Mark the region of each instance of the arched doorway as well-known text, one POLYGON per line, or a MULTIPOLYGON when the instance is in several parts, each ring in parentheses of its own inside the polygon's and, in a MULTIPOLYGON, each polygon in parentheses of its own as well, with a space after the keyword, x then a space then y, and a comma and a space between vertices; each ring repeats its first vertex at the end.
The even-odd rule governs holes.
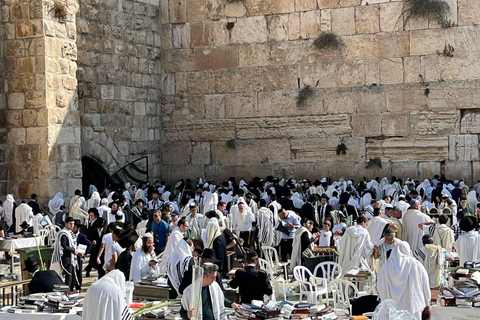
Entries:
POLYGON ((108 185, 111 184, 111 180, 110 176, 106 170, 102 167, 100 163, 92 158, 87 156, 82 156, 82 192, 86 200, 89 195, 89 186, 93 185, 97 188, 100 195, 108 185))

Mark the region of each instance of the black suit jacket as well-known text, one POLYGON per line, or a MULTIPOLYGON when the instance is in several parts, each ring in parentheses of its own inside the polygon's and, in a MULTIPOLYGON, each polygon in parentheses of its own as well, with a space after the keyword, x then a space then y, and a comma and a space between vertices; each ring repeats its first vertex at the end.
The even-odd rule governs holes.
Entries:
POLYGON ((243 270, 237 270, 233 279, 230 283, 230 287, 235 288, 239 287, 239 292, 242 303, 251 303, 252 300, 259 300, 263 301, 263 295, 271 295, 273 292, 268 276, 268 275, 265 271, 257 269, 252 266, 248 266, 243 270))
POLYGON ((131 208, 129 204, 126 204, 122 209, 123 214, 124 212, 125 218, 125 222, 133 223, 132 216, 131 208))
MULTIPOLYGON (((331 211, 333 211, 333 207, 331 205, 327 204, 325 210, 325 214, 324 218, 327 218, 331 216, 331 211)), ((317 209, 318 211, 319 220, 320 219, 322 219, 322 214, 323 214, 322 210, 322 206, 320 204, 317 209)), ((321 221, 317 221, 317 222, 320 226, 321 222, 321 221)))
POLYGON ((44 293, 53 292, 54 288, 54 285, 59 284, 65 284, 58 274, 53 270, 47 270, 45 271, 40 271, 36 272, 28 285, 30 294, 37 293, 44 293))
POLYGON ((29 206, 31 207, 34 214, 38 214, 40 212, 40 208, 38 203, 36 201, 32 200, 31 199, 28 203, 29 206))
POLYGON ((77 236, 77 244, 79 244, 86 245, 87 247, 85 254, 85 255, 89 253, 90 253, 91 250, 93 245, 91 241, 87 238, 87 236, 81 233, 78 233, 77 236))

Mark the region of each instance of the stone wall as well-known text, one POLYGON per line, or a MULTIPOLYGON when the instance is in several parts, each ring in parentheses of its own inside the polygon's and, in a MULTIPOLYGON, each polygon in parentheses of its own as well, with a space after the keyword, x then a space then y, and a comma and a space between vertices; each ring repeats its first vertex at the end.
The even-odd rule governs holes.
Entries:
POLYGON ((478 138, 480 67, 480 2, 475 0, 448 0, 451 28, 441 28, 435 20, 410 20, 404 24, 403 1, 377 0, 249 0, 244 3, 227 4, 221 0, 162 0, 162 44, 164 51, 164 92, 162 108, 163 144, 163 173, 168 181, 187 176, 205 176, 211 179, 223 179, 234 175, 248 178, 258 175, 352 177, 394 175, 402 177, 423 178, 442 173, 455 178, 463 178, 470 182, 480 177, 478 138), (313 41, 322 32, 332 32, 341 37, 344 45, 338 50, 330 49, 318 50, 313 47, 313 41), (297 108, 296 101, 299 91, 307 85, 313 87, 314 95, 302 106, 297 108), (336 148, 342 142, 348 147, 346 155, 336 155, 336 148), (366 164, 375 158, 381 159, 382 167, 366 164), (228 140, 235 143, 236 149, 227 146, 228 140))
MULTIPOLYGON (((8 185, 8 148, 7 141, 8 129, 6 126, 6 115, 7 107, 5 89, 6 74, 5 63, 4 44, 5 46, 5 25, 2 23, 0 23, 0 195, 4 195, 7 193, 8 185)), ((3 6, 0 6, 0 21, 4 21, 4 11, 3 6)))
POLYGON ((87 155, 99 161, 111 175, 126 164, 143 156, 149 156, 150 177, 160 176, 160 141, 161 128, 160 117, 161 89, 160 9, 158 0, 117 0, 95 1, 80 0, 77 21, 78 69, 77 71, 79 99, 79 108, 81 112, 82 138, 82 156, 87 155))
POLYGON ((5 127, 9 130, 7 135, 8 153, 8 192, 19 198, 28 198, 32 192, 39 194, 39 200, 44 203, 58 191, 62 191, 66 195, 70 194, 81 185, 81 164, 79 160, 80 126, 76 100, 76 59, 77 51, 75 43, 76 34, 75 21, 76 4, 73 2, 68 4, 68 18, 61 22, 53 18, 51 12, 52 2, 42 1, 8 0, 2 7, 2 19, 5 30, 4 48, 6 72, 5 88, 7 103, 5 127))

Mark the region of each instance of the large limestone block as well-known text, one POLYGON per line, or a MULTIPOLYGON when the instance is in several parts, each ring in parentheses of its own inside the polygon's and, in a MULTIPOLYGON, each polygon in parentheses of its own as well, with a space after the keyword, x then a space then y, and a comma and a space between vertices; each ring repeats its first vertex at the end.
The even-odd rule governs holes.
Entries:
POLYGON ((289 13, 295 11, 295 2, 290 0, 274 0, 276 1, 272 1, 272 14, 289 13))
POLYGON ((374 38, 373 34, 364 34, 360 35, 353 35, 344 37, 344 43, 345 59, 349 60, 364 59, 374 58, 376 56, 376 52, 374 38))
POLYGON ((215 93, 215 75, 213 71, 204 71, 202 72, 191 72, 187 74, 187 87, 188 93, 193 94, 200 94, 215 93))
POLYGON ((356 89, 344 88, 338 89, 325 89, 324 108, 325 112, 330 114, 355 113, 358 111, 359 101, 360 97, 359 93, 356 89))
MULTIPOLYGON (((191 24, 190 23, 187 23, 183 24, 177 24, 173 25, 172 33, 173 45, 174 48, 181 48, 185 49, 190 48, 191 44, 191 32, 190 28, 191 24)), ((198 35, 194 33, 195 34, 193 35, 198 37, 198 35)), ((196 23, 194 23, 194 25, 199 25, 196 23)))
POLYGON ((457 113, 454 109, 450 111, 417 111, 411 112, 410 119, 412 125, 417 135, 445 135, 454 134, 457 122, 457 113))
POLYGON ((319 0, 317 1, 319 9, 333 9, 337 8, 339 4, 339 0, 319 0))
POLYGON ((355 8, 355 15, 356 31, 358 34, 371 33, 375 33, 379 32, 380 28, 380 7, 377 5, 371 5, 367 6, 360 6, 355 8))
POLYGON ((292 162, 296 163, 313 162, 334 162, 332 163, 348 161, 359 162, 364 161, 365 151, 365 139, 361 138, 346 138, 342 139, 337 137, 330 137, 328 138, 306 139, 296 139, 291 141, 292 158, 292 162), (336 150, 338 145, 343 142, 347 147, 347 155, 337 155, 336 150))
POLYGON ((241 2, 233 2, 235 3, 230 3, 225 6, 225 15, 228 17, 244 17, 246 14, 246 6, 241 2))
POLYGON ((189 103, 188 107, 189 109, 189 113, 193 115, 195 119, 200 119, 204 118, 205 114, 205 100, 204 96, 200 95, 198 96, 189 96, 189 103))
POLYGON ((357 87, 365 85, 365 64, 361 61, 347 61, 342 63, 338 63, 337 68, 337 87, 357 87))
POLYGON ((418 163, 414 161, 402 161, 401 159, 397 159, 400 161, 392 161, 392 171, 391 175, 396 177, 405 180, 408 178, 415 179, 418 175, 418 171, 417 167, 418 163))
POLYGON ((199 142, 192 144, 191 163, 194 165, 209 165, 210 163, 210 143, 208 142, 199 142))
POLYGON ((383 58, 387 58, 404 57, 409 55, 409 48, 410 44, 408 34, 405 32, 396 32, 394 33, 377 33, 374 37, 376 57, 381 59, 383 58))
POLYGON ((467 185, 471 185, 477 183, 477 179, 473 179, 478 177, 473 177, 472 162, 450 161, 445 162, 445 177, 451 177, 451 179, 460 179, 464 180, 467 185))
POLYGON ((399 160, 408 161, 441 161, 448 158, 448 137, 431 137, 427 138, 390 138, 382 140, 377 140, 373 139, 367 142, 367 158, 379 158, 383 160, 388 160, 395 161, 399 160))
POLYGON ((215 46, 227 45, 229 42, 229 32, 226 27, 228 23, 226 19, 222 19, 217 21, 213 21, 213 27, 212 32, 213 38, 213 42, 215 46))
POLYGON ((376 114, 371 113, 369 114, 352 114, 352 132, 354 136, 361 137, 373 137, 380 136, 382 131, 382 118, 381 114, 376 113, 376 114))
POLYGON ((421 74, 421 58, 417 56, 417 57, 413 56, 415 57, 404 57, 403 60, 403 78, 404 83, 416 83, 420 82, 421 79, 419 75, 421 74))
POLYGON ((208 21, 200 22, 190 23, 190 47, 194 48, 198 46, 211 46, 214 40, 213 37, 213 24, 208 21))
POLYGON ((255 92, 262 91, 263 87, 262 78, 262 70, 258 68, 244 68, 238 69, 222 70, 215 72, 215 88, 217 93, 224 93, 247 92, 255 92))
POLYGON ((272 10, 272 0, 246 0, 245 4, 248 9, 249 15, 255 16, 271 14, 272 10))
POLYGON ((418 165, 418 170, 420 173, 420 180, 429 179, 430 179, 436 175, 440 176, 441 172, 441 162, 419 162, 418 165))
POLYGON ((26 142, 26 129, 24 128, 10 128, 9 132, 8 133, 8 140, 10 144, 15 145, 24 145, 26 142))
POLYGON ((206 101, 204 102, 205 108, 205 118, 208 119, 221 119, 225 118, 225 95, 222 95, 217 94, 213 95, 205 95, 204 100, 206 101))
POLYGON ((409 132, 409 112, 399 112, 397 113, 382 113, 382 129, 381 131, 383 136, 407 136, 409 132))
POLYGON ((305 11, 314 10, 318 7, 317 6, 316 0, 296 0, 294 1, 295 5, 295 11, 299 12, 301 11, 305 11))
POLYGON ((256 16, 254 17, 240 18, 236 21, 234 26, 231 32, 231 40, 233 44, 250 43, 261 43, 267 41, 267 29, 266 18, 262 16, 256 16))
POLYGON ((297 88, 297 70, 296 66, 281 66, 277 67, 267 67, 263 69, 263 88, 265 91, 284 90, 289 90, 297 88))
POLYGON ((239 55, 239 67, 249 67, 266 66, 271 65, 270 50, 270 45, 266 44, 252 44, 250 45, 246 45, 238 47, 239 55))
POLYGON ((478 18, 480 15, 480 2, 473 0, 458 0, 458 25, 463 25, 478 24, 478 18))
POLYGON ((449 160, 454 161, 479 161, 479 142, 478 135, 450 135, 449 140, 449 160))
POLYGON ((165 72, 172 73, 182 71, 182 72, 195 70, 195 66, 194 59, 193 50, 189 49, 173 49, 169 50, 164 50, 164 62, 165 72))
POLYGON ((375 112, 385 112, 387 109, 387 92, 385 91, 383 86, 373 86, 369 88, 367 87, 363 87, 358 89, 359 95, 359 99, 358 112, 362 113, 375 112))
POLYGON ((320 31, 320 11, 316 10, 311 11, 303 12, 300 13, 300 35, 302 39, 308 39, 315 38, 319 35, 320 31))
POLYGON ((325 10, 321 10, 320 27, 321 31, 324 32, 331 33, 332 31, 332 27, 331 10, 329 9, 323 9, 325 10))
POLYGON ((473 110, 467 110, 464 114, 461 119, 460 126, 460 133, 465 134, 479 134, 480 132, 480 112, 477 112, 473 110))
POLYGON ((217 20, 221 18, 224 15, 225 3, 223 0, 206 0, 206 10, 207 18, 209 18, 212 20, 217 20))
POLYGON ((220 141, 218 140, 226 141, 235 137, 235 129, 233 125, 233 121, 224 120, 204 119, 206 120, 188 121, 183 121, 175 123, 175 125, 170 125, 164 124, 165 135, 169 134, 169 138, 184 141, 220 141))
POLYGON ((392 58, 390 59, 384 59, 380 60, 379 66, 380 76, 380 84, 392 84, 403 83, 403 74, 404 76, 403 67, 403 62, 402 58, 392 58))
POLYGON ((301 38, 300 33, 300 13, 296 12, 289 14, 288 32, 288 36, 289 40, 297 40, 301 38))
POLYGON ((172 0, 170 1, 169 2, 169 11, 170 23, 182 23, 187 22, 187 0, 172 0))
POLYGON ((191 142, 177 142, 173 144, 165 144, 162 150, 162 164, 167 165, 186 165, 190 164, 191 160, 191 142))
POLYGON ((225 98, 225 118, 257 118, 257 93, 239 93, 237 94, 227 94, 225 98))
POLYGON ((338 35, 350 35, 355 34, 355 21, 354 12, 355 12, 353 7, 348 7, 350 8, 331 9, 332 27, 332 32, 338 35))
POLYGON ((258 92, 258 111, 257 115, 260 117, 274 117, 285 116, 286 110, 295 106, 295 96, 289 92, 281 91, 268 91, 264 92, 258 92))
POLYGON ((394 89, 387 92, 387 107, 388 111, 418 110, 426 109, 427 102, 427 98, 424 93, 425 88, 417 87, 403 87, 405 88, 394 89))
POLYGON ((281 164, 290 163, 291 158, 290 149, 290 144, 288 140, 235 140, 236 148, 235 150, 230 149, 227 145, 225 141, 213 142, 211 147, 212 149, 212 163, 215 165, 224 165, 235 164, 239 165, 264 163, 275 164, 281 164))
POLYGON ((268 41, 283 41, 288 40, 288 15, 273 15, 267 17, 268 33, 268 41))
POLYGON ((186 3, 186 13, 187 21, 201 21, 205 20, 205 7, 206 1, 204 0, 187 0, 186 3))
POLYGON ((382 2, 389 2, 380 4, 380 31, 385 32, 400 31, 403 26, 403 19, 401 16, 403 9, 403 2, 392 2, 384 1, 382 2))

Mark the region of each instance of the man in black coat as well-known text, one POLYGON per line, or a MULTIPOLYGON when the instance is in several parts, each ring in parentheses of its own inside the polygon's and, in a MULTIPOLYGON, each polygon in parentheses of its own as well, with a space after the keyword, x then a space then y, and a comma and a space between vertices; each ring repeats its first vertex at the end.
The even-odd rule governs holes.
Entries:
POLYGON ((80 291, 81 289, 83 277, 82 274, 83 270, 83 266, 84 256, 90 252, 93 246, 90 240, 88 240, 87 236, 79 232, 83 225, 80 220, 76 219, 74 222, 73 233, 76 237, 77 246, 80 245, 86 245, 85 253, 77 253, 77 264, 76 271, 77 281, 75 285, 76 286, 76 290, 80 291))
POLYGON ((125 223, 128 223, 133 224, 133 220, 132 215, 131 208, 127 200, 123 195, 120 200, 120 202, 119 206, 121 207, 121 211, 124 213, 125 219, 125 223))
POLYGON ((324 220, 331 217, 331 212, 333 211, 333 207, 328 203, 329 198, 326 194, 322 194, 320 198, 320 204, 318 207, 318 220, 320 221, 316 221, 318 226, 322 226, 324 220))
POLYGON ((52 270, 40 271, 38 268, 38 263, 32 257, 28 257, 24 262, 25 266, 21 271, 27 271, 33 274, 33 277, 28 285, 30 294, 39 293, 44 293, 53 292, 55 285, 62 285, 65 283, 63 281, 56 271, 52 270))
POLYGON ((247 254, 246 261, 246 266, 244 270, 237 270, 233 279, 230 283, 230 287, 234 289, 238 287, 241 301, 241 303, 251 303, 252 300, 259 300, 263 301, 263 295, 271 295, 273 292, 268 274, 264 271, 257 268, 258 262, 258 256, 256 252, 252 250, 247 254))
POLYGON ((67 233, 69 232, 71 236, 71 240, 66 233, 61 234, 59 237, 60 244, 63 250, 63 253, 61 257, 61 264, 64 269, 65 279, 65 284, 69 286, 69 287, 72 292, 76 283, 75 266, 75 262, 76 256, 78 252, 76 241, 73 234, 74 220, 72 217, 67 217, 65 220, 65 228, 67 233))
POLYGON ((105 218, 98 217, 94 222, 88 229, 88 238, 92 244, 92 248, 90 254, 89 263, 85 269, 86 273, 86 277, 90 277, 90 272, 92 268, 97 270, 99 279, 105 275, 105 271, 103 268, 103 262, 104 256, 102 253, 101 260, 101 264, 97 264, 97 258, 102 242, 102 238, 104 234, 103 230, 106 224, 105 218))

